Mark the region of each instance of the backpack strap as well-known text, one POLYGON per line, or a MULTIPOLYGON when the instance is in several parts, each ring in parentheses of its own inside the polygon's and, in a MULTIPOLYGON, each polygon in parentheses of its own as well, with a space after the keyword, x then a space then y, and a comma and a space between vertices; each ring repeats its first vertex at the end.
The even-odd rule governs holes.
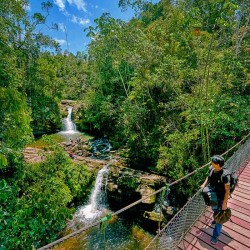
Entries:
POLYGON ((212 166, 212 164, 209 168, 210 173, 209 171, 209 177, 211 177, 214 171, 214 168, 212 166))
POLYGON ((208 180, 210 183, 210 180, 214 170, 215 169, 211 168, 208 176, 208 180))
POLYGON ((223 172, 221 176, 221 180, 223 184, 223 177, 225 177, 229 175, 231 178, 231 174, 228 170, 228 169, 223 168, 223 172))

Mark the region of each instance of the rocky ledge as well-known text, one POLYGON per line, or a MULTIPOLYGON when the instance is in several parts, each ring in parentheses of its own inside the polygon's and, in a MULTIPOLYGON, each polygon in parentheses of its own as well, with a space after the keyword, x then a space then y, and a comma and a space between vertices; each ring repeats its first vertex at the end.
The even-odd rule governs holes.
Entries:
POLYGON ((114 197, 123 195, 126 196, 134 196, 134 193, 136 193, 143 199, 142 203, 150 204, 155 203, 156 199, 156 195, 148 196, 156 191, 160 187, 166 184, 166 178, 158 175, 146 173, 142 171, 132 169, 122 166, 117 166, 111 165, 110 168, 109 177, 108 181, 107 188, 109 195, 114 197))

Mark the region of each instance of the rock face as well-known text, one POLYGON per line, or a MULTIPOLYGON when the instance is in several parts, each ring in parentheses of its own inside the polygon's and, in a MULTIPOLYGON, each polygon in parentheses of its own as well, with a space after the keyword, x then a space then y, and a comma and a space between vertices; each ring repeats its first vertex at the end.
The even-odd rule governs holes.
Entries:
POLYGON ((87 157, 91 156, 91 147, 88 140, 84 140, 79 138, 80 139, 73 140, 67 141, 69 142, 64 142, 60 144, 68 154, 72 153, 73 154, 78 157, 75 157, 79 159, 80 159, 79 157, 87 157))
POLYGON ((40 162, 44 160, 44 151, 41 149, 29 147, 26 147, 23 152, 24 158, 25 161, 29 163, 31 163, 40 162))
POLYGON ((81 104, 79 102, 72 100, 61 100, 61 102, 59 106, 60 108, 60 112, 64 118, 65 117, 67 116, 67 107, 71 106, 73 108, 74 112, 73 111, 74 115, 74 119, 76 123, 79 119, 79 111, 81 107, 81 104))
POLYGON ((156 191, 160 187, 165 186, 166 180, 164 177, 152 174, 150 174, 140 171, 132 169, 122 166, 110 166, 109 177, 107 187, 108 196, 118 201, 121 199, 123 200, 128 198, 132 200, 134 196, 140 199, 145 199, 141 202, 147 204, 152 204, 156 202, 156 195, 148 196, 156 191))
POLYGON ((169 201, 167 197, 166 193, 162 194, 161 193, 153 194, 162 187, 166 185, 167 181, 166 178, 155 174, 151 174, 136 170, 128 168, 123 165, 111 165, 110 168, 108 181, 107 186, 107 194, 109 203, 111 207, 115 207, 115 209, 120 209, 134 202, 143 199, 140 203, 133 207, 133 211, 140 214, 144 219, 156 222, 165 223, 170 219, 175 212, 177 212, 177 209, 169 206, 169 201), (160 200, 162 196, 163 200, 160 200))

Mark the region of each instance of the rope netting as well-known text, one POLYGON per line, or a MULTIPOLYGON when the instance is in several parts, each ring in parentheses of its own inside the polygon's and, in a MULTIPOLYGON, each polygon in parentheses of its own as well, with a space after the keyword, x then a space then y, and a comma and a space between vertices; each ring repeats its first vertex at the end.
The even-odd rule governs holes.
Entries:
MULTIPOLYGON (((51 249, 57 245, 67 240, 71 239, 73 243, 76 242, 81 242, 82 249, 131 249, 131 240, 131 236, 126 234, 126 228, 122 226, 122 220, 116 216, 122 213, 141 203, 145 200, 162 192, 163 194, 170 187, 178 183, 192 175, 198 171, 210 165, 210 162, 191 172, 179 179, 142 198, 115 212, 106 216, 91 224, 79 229, 75 228, 75 231, 57 240, 38 249, 39 250, 51 249), (112 242, 108 236, 112 234, 112 242), (123 242, 120 241, 122 237, 123 242)), ((206 207, 199 190, 174 217, 169 222, 162 230, 158 230, 158 234, 151 241, 151 238, 139 235, 137 239, 132 239, 135 241, 133 247, 137 246, 137 249, 174 249, 190 227, 204 210, 206 207)), ((225 164, 225 167, 239 171, 241 167, 250 155, 250 138, 245 144, 241 146, 225 164)), ((235 145, 224 153, 221 155, 225 155, 244 142, 248 138, 250 134, 249 134, 235 145)))
MULTIPOLYGON (((179 243, 192 226, 196 221, 201 214, 205 211, 206 207, 204 200, 201 194, 201 190, 199 190, 186 204, 169 222, 155 237, 145 249, 146 250, 151 250, 156 249, 158 250, 163 249, 167 249, 171 250, 176 249, 179 243)), ((249 160, 250 154, 250 138, 246 143, 239 148, 225 163, 225 168, 230 169, 228 170, 235 171, 238 176, 240 172, 245 166, 249 160)), ((227 153, 226 151, 224 155, 227 153)))

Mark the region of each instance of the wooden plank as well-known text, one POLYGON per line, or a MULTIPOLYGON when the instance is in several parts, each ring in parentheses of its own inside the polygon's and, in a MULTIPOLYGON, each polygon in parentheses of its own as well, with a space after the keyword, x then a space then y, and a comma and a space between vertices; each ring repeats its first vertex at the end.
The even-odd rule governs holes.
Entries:
POLYGON ((243 171, 246 170, 246 171, 250 171, 250 169, 249 165, 245 165, 247 166, 243 167, 243 171))
POLYGON ((237 184, 236 189, 237 187, 250 191, 250 186, 248 186, 244 185, 240 180, 237 184))
POLYGON ((250 174, 242 173, 241 172, 240 179, 244 178, 245 179, 250 180, 250 174))
MULTIPOLYGON (((198 247, 199 244, 202 247, 207 247, 208 250, 212 250, 217 249, 215 245, 214 247, 210 241, 211 240, 211 236, 208 234, 195 227, 192 227, 190 231, 191 234, 195 236, 196 236, 196 240, 193 242, 191 243, 197 247, 198 247)), ((220 243, 222 242, 218 242, 218 244, 224 247, 225 246, 220 243)), ((233 248, 229 248, 228 250, 230 249, 231 250, 233 248)))
POLYGON ((243 170, 240 174, 240 176, 243 175, 248 176, 249 178, 250 174, 250 170, 248 171, 243 170))
POLYGON ((250 169, 248 170, 244 169, 240 174, 240 176, 243 175, 250 175, 250 169))
POLYGON ((239 196, 248 200, 250 200, 250 195, 248 194, 243 193, 237 190, 236 190, 232 193, 235 195, 239 196))
MULTIPOLYGON (((250 163, 249 159, 245 161, 245 163, 246 167, 250 167, 250 163)), ((242 165, 243 165, 243 164, 242 163, 242 165)))
POLYGON ((229 208, 241 213, 245 215, 250 216, 250 210, 248 210, 238 206, 231 203, 228 203, 228 206, 229 208))
POLYGON ((206 213, 205 211, 204 216, 208 219, 206 220, 210 220, 211 221, 207 223, 211 223, 213 219, 213 212, 208 210, 206 210, 206 213))
POLYGON ((235 191, 237 191, 241 192, 245 194, 249 194, 249 190, 244 189, 239 187, 237 187, 236 186, 235 191))
POLYGON ((202 239, 197 238, 197 236, 190 233, 187 233, 185 237, 185 240, 186 238, 188 242, 192 242, 190 243, 199 249, 202 250, 204 249, 211 250, 217 249, 214 247, 209 245, 212 243, 210 243, 210 239, 211 237, 207 235, 206 238, 206 240, 204 235, 203 237, 203 241, 202 239), (205 242, 204 240, 205 239, 205 242))
MULTIPOLYGON (((223 225, 222 229, 222 233, 226 235, 228 235, 237 242, 244 245, 245 247, 245 249, 250 249, 249 245, 250 245, 249 235, 248 237, 247 235, 247 237, 243 235, 239 232, 237 232, 233 230, 227 226, 225 226, 223 225)), ((240 249, 244 249, 241 247, 237 248, 240 249)))
POLYGON ((245 186, 246 186, 250 187, 250 183, 243 180, 239 179, 238 183, 240 183, 244 185, 245 186))
POLYGON ((250 168, 245 168, 240 172, 243 173, 250 173, 250 168))
POLYGON ((248 168, 250 169, 250 165, 249 162, 245 164, 245 166, 243 166, 244 164, 242 164, 242 167, 245 169, 249 169, 248 168))
POLYGON ((179 249, 186 250, 198 250, 200 249, 196 247, 189 242, 185 240, 182 240, 180 244, 178 245, 179 249))
POLYGON ((249 177, 244 176, 246 175, 241 174, 239 179, 245 181, 249 183, 249 177))
MULTIPOLYGON (((200 231, 197 235, 196 234, 197 238, 203 241, 210 246, 209 250, 210 249, 214 247, 217 249, 229 250, 236 249, 235 247, 230 246, 227 242, 232 241, 231 240, 230 238, 223 235, 221 235, 217 244, 215 245, 214 245, 210 242, 212 234, 212 228, 207 229, 206 231, 204 230, 200 230, 197 228, 193 227, 191 230, 191 232, 192 234, 198 230, 200 231), (225 241, 224 237, 225 238, 227 238, 227 241, 226 243, 224 243, 225 241), (222 241, 223 239, 224 241, 224 242, 222 241)), ((241 248, 237 248, 238 249, 236 250, 240 249, 241 248)))
POLYGON ((244 170, 249 170, 250 172, 250 168, 249 165, 244 166, 246 167, 240 167, 244 170))
POLYGON ((247 221, 245 222, 249 222, 250 225, 250 217, 244 214, 242 214, 242 213, 237 211, 233 209, 230 210, 232 210, 232 214, 237 217, 241 219, 247 221))
MULTIPOLYGON (((224 224, 223 223, 223 228, 226 227, 234 231, 243 235, 244 236, 246 236, 249 240, 250 233, 250 229, 245 229, 247 228, 242 227, 237 224, 230 221, 229 221, 224 224)), ((206 225, 210 225, 208 226, 213 227, 215 226, 210 224, 212 223, 207 223, 208 218, 204 216, 202 216, 197 219, 206 225)), ((209 221, 211 222, 211 220, 209 221)))
MULTIPOLYGON (((232 249, 234 249, 239 250, 237 249, 244 250, 249 250, 250 248, 241 242, 242 241, 235 240, 237 237, 241 239, 239 240, 244 240, 244 242, 246 241, 246 237, 241 235, 237 233, 232 230, 230 230, 227 228, 222 227, 222 229, 221 234, 219 238, 219 242, 226 245, 232 249), (227 232, 230 231, 231 235, 227 232)), ((210 227, 206 229, 201 226, 203 225, 199 225, 197 226, 201 227, 201 231, 208 233, 211 237, 213 229, 210 227)), ((216 246, 219 246, 219 244, 216 244, 216 246)), ((223 246, 223 249, 225 249, 225 246, 223 246)), ((204 223, 200 222, 198 222, 202 224, 204 223)))
POLYGON ((237 232, 238 232, 243 235, 249 238, 250 234, 250 229, 245 229, 247 228, 242 227, 239 225, 230 221, 226 222, 223 226, 223 227, 227 227, 237 232))
POLYGON ((231 219, 232 222, 244 228, 249 229, 250 227, 250 223, 236 216, 232 215, 230 219, 231 219))
POLYGON ((249 185, 244 184, 244 185, 249 186, 250 184, 250 180, 243 177, 242 179, 241 176, 239 180, 243 182, 248 184, 249 185))
POLYGON ((241 180, 245 182, 250 183, 250 177, 246 177, 246 175, 242 175, 244 176, 240 176, 239 179, 240 180, 241 180))
MULTIPOLYGON (((232 213, 232 214, 231 218, 230 218, 233 223, 238 224, 238 225, 247 229, 249 229, 250 227, 250 223, 241 218, 237 217, 238 216, 237 211, 233 210, 232 213)), ((205 216, 209 218, 209 217, 212 218, 213 213, 211 209, 211 211, 207 210, 206 209, 205 216)), ((211 220, 212 222, 212 219, 211 220)))
POLYGON ((234 199, 229 199, 228 202, 228 204, 233 204, 243 208, 247 210, 250 210, 250 206, 247 204, 243 202, 238 201, 234 199))
POLYGON ((198 220, 202 221, 204 224, 209 225, 210 225, 213 219, 212 217, 208 217, 208 216, 203 215, 199 217, 198 220))
POLYGON ((238 200, 245 203, 250 205, 250 200, 239 196, 233 193, 232 195, 231 195, 233 199, 238 200))
POLYGON ((212 220, 209 218, 205 216, 200 216, 198 220, 199 221, 203 223, 205 225, 206 225, 207 228, 212 226, 211 225, 212 220))
POLYGON ((239 178, 243 177, 244 178, 249 178, 250 172, 250 171, 246 171, 244 170, 240 173, 238 174, 240 174, 239 177, 239 178))
POLYGON ((239 177, 240 179, 242 175, 243 176, 249 177, 250 176, 250 172, 246 171, 244 171, 240 173, 239 177))

